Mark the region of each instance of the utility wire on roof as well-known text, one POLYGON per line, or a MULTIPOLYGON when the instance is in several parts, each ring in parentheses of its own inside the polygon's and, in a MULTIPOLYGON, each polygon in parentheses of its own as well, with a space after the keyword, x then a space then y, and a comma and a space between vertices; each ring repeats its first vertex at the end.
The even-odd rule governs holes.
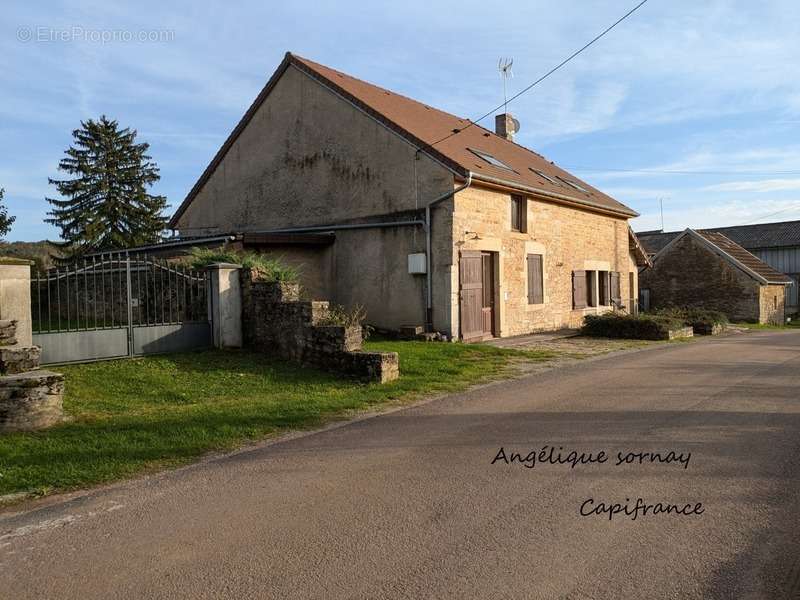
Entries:
POLYGON ((636 173, 657 174, 703 175, 729 175, 733 176, 750 175, 763 175, 767 176, 778 175, 800 175, 800 170, 790 171, 750 171, 746 170, 738 171, 695 171, 644 169, 626 169, 604 168, 597 168, 577 166, 565 166, 565 168, 575 171, 593 172, 597 173, 606 172, 636 173))
POLYGON ((538 79, 510 98, 502 104, 494 108, 479 118, 471 120, 466 126, 456 130, 444 137, 420 149, 423 150, 430 148, 460 133, 486 118, 502 108, 508 103, 518 98, 529 91, 565 65, 598 41, 631 15, 649 0, 643 0, 590 41, 569 56, 538 79))

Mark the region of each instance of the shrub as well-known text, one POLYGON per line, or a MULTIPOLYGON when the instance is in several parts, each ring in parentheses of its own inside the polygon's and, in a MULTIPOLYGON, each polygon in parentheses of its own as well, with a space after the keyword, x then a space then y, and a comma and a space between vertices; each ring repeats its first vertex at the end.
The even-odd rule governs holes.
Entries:
POLYGON ((240 251, 221 248, 214 249, 194 247, 191 251, 191 255, 188 260, 190 265, 194 268, 204 268, 214 263, 223 262, 240 264, 251 272, 254 279, 262 281, 277 281, 293 283, 299 281, 299 270, 282 262, 279 258, 248 251, 240 251))
POLYGON ((644 339, 651 340, 668 338, 670 331, 680 329, 685 326, 683 321, 668 316, 654 315, 633 315, 614 312, 600 315, 587 315, 584 319, 584 324, 581 331, 584 335, 599 337, 634 339, 644 339))
POLYGON ((322 319, 319 324, 325 326, 339 326, 347 328, 357 326, 361 326, 366 317, 366 311, 364 307, 360 305, 356 305, 353 309, 348 311, 346 308, 340 305, 332 305, 329 310, 325 318, 322 319))
POLYGON ((673 307, 655 311, 651 314, 658 316, 663 316, 681 320, 685 325, 690 326, 697 332, 710 332, 716 327, 724 327, 728 325, 729 321, 727 317, 724 313, 718 311, 700 308, 682 307, 684 308, 673 307))

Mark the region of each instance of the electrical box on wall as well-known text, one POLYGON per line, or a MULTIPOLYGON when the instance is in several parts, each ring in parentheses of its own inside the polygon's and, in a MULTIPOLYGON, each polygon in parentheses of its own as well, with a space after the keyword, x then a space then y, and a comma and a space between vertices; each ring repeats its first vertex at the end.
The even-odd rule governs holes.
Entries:
POLYGON ((415 253, 408 255, 408 272, 411 274, 426 274, 427 271, 426 266, 426 253, 415 253))

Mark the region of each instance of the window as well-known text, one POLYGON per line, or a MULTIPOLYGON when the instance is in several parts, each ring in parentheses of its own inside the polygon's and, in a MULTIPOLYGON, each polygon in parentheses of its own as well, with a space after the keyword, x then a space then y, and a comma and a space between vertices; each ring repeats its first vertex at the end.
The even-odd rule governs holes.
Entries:
POLYGON ((586 193, 590 193, 589 191, 580 185, 576 182, 557 176, 557 179, 567 185, 579 191, 586 193))
POLYGON ((609 272, 605 271, 597 271, 598 281, 598 304, 601 306, 608 306, 610 303, 609 272))
POLYGON ((559 185, 557 181, 555 179, 540 171, 529 167, 530 172, 531 171, 543 179, 555 185, 559 185))
POLYGON ((597 289, 597 271, 586 271, 586 305, 590 307, 596 307, 598 298, 597 289))
POLYGON ((510 171, 514 171, 512 168, 490 154, 485 152, 470 148, 468 150, 483 160, 494 166, 505 169, 510 171))
POLYGON ((543 304, 543 259, 542 255, 536 254, 528 254, 527 259, 528 301, 528 304, 543 304))
POLYGON ((514 231, 523 232, 523 233, 527 231, 527 200, 524 196, 513 194, 515 195, 511 195, 511 229, 514 231))

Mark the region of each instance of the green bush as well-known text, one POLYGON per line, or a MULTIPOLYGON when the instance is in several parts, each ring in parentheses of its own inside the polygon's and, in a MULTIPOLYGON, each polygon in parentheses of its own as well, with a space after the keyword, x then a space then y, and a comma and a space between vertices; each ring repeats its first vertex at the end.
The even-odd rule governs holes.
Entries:
POLYGON ((724 313, 718 311, 706 309, 685 307, 681 308, 677 307, 656 310, 652 314, 658 316, 663 316, 680 320, 688 326, 692 326, 696 330, 710 330, 717 326, 725 327, 730 322, 724 313))
POLYGON ((240 264, 246 269, 250 270, 254 278, 261 281, 277 281, 293 283, 299 281, 299 270, 284 263, 278 258, 249 251, 242 251, 219 248, 215 249, 194 247, 188 260, 190 265, 194 268, 203 268, 215 263, 223 262, 240 264))
POLYGON ((668 316, 652 315, 632 315, 621 313, 612 312, 600 315, 587 315, 584 319, 584 324, 581 330, 582 334, 597 337, 655 340, 668 338, 669 331, 684 328, 683 321, 668 316))

